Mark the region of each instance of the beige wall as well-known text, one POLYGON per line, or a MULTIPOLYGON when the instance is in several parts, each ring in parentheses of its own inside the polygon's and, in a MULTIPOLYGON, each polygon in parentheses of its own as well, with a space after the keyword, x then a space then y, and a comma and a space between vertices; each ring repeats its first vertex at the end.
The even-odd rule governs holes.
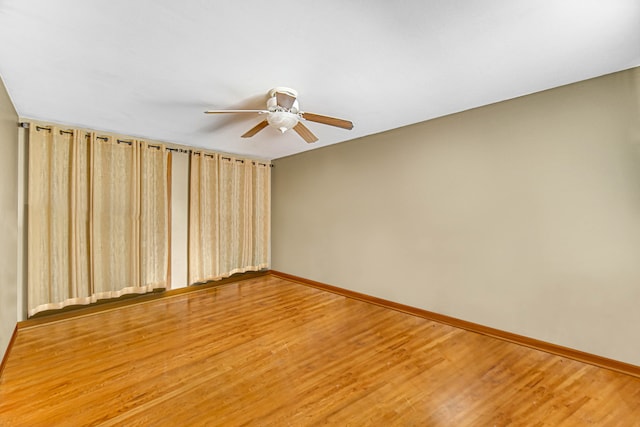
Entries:
POLYGON ((640 68, 629 70, 274 161, 272 191, 272 263, 273 269, 630 363, 640 365, 640 168, 640 68))
POLYGON ((0 359, 4 354, 18 319, 18 189, 18 117, 4 85, 0 78, 0 200, 0 359))

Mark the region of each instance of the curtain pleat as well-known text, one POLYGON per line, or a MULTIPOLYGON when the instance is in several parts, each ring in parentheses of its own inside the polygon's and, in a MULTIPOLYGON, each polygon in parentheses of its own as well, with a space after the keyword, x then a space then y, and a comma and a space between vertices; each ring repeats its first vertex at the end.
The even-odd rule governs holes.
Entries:
POLYGON ((247 160, 195 153, 191 157, 189 243, 189 284, 221 279, 236 273, 263 269, 268 267, 270 183, 270 171, 268 165, 259 165, 247 160))
POLYGON ((128 293, 142 293, 166 286, 168 263, 168 211, 167 156, 165 147, 149 148, 146 142, 119 143, 111 137, 96 137, 95 133, 87 134, 83 131, 62 131, 54 127, 49 131, 32 126, 29 133, 29 186, 28 257, 28 311, 30 316, 40 311, 55 309, 74 304, 86 304, 105 298, 112 298, 128 293))

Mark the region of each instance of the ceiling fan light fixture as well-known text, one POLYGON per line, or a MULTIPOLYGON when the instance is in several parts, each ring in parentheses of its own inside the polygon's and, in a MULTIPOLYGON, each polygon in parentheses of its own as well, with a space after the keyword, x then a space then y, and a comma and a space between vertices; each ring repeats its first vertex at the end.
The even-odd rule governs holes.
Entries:
POLYGON ((292 113, 285 111, 277 111, 268 113, 267 120, 269 125, 279 130, 283 133, 297 125, 299 119, 297 114, 292 113))

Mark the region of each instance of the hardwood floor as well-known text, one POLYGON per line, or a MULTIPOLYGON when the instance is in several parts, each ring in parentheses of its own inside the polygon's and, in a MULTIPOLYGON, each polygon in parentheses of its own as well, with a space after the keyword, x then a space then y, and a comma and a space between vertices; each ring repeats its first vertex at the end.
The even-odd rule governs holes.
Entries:
POLYGON ((217 426, 250 425, 301 426, 314 425, 491 426, 498 425, 555 426, 561 425, 640 426, 640 379, 470 332, 268 275, 139 304, 19 329, 0 381, 0 426, 217 426))

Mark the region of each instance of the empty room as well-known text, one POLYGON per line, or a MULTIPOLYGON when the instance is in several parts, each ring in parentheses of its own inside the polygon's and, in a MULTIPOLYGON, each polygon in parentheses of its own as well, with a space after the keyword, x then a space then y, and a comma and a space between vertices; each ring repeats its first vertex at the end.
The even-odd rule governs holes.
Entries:
POLYGON ((640 4, 637 0, 381 1, 271 2, 0 0, 0 148, 0 426, 232 426, 236 425, 447 426, 640 426, 640 4))

